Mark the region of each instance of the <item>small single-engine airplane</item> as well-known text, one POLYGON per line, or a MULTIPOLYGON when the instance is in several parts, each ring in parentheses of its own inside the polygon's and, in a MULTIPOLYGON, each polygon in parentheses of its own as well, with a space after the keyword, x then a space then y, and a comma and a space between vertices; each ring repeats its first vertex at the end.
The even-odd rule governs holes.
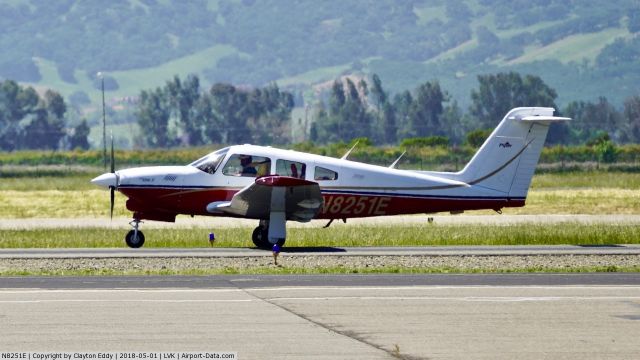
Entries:
POLYGON ((285 243, 287 221, 307 222, 313 219, 326 219, 332 221, 336 219, 407 214, 446 212, 458 213, 467 210, 490 209, 500 212, 503 207, 524 207, 528 190, 551 122, 571 119, 553 116, 554 108, 524 107, 510 110, 465 167, 459 172, 444 172, 401 170, 395 168, 397 161, 388 167, 371 165, 347 160, 348 153, 340 159, 287 150, 251 145, 230 146, 211 153, 186 166, 167 166, 143 167, 114 171, 112 150, 111 171, 93 179, 91 183, 111 189, 111 215, 113 211, 115 189, 127 196, 126 207, 133 212, 132 230, 128 232, 125 239, 128 246, 137 249, 146 241, 138 226, 142 220, 174 222, 177 214, 233 217, 259 220, 259 224, 253 232, 252 239, 256 247, 268 249, 285 243))

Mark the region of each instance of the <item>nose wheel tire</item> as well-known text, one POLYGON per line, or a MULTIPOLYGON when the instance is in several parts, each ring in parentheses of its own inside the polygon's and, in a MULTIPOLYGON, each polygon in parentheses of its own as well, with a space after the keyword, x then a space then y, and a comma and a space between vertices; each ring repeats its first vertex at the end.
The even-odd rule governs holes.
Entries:
POLYGON ((145 239, 144 234, 140 231, 130 230, 127 234, 125 238, 125 241, 128 246, 132 248, 140 248, 144 243, 145 239))
MULTIPOLYGON (((255 246, 260 249, 271 250, 273 246, 268 239, 268 227, 258 226, 254 230, 252 234, 252 240, 255 246)), ((285 241, 283 238, 276 243, 281 247, 284 245, 285 241)))

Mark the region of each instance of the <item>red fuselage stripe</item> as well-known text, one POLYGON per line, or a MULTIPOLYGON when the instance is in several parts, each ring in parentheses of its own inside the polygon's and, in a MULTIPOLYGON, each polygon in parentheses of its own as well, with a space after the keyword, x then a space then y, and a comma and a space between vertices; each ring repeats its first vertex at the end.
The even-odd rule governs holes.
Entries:
MULTIPOLYGON (((348 218, 437 212, 488 209, 499 209, 505 207, 517 207, 524 206, 524 199, 465 197, 430 196, 419 194, 372 193, 355 191, 346 193, 323 192, 324 203, 316 219, 348 218)), ((206 206, 212 202, 225 201, 230 201, 235 193, 241 190, 236 188, 172 188, 150 187, 119 187, 119 191, 128 197, 127 208, 131 211, 142 213, 169 213, 193 215, 217 216, 206 211, 206 206)))

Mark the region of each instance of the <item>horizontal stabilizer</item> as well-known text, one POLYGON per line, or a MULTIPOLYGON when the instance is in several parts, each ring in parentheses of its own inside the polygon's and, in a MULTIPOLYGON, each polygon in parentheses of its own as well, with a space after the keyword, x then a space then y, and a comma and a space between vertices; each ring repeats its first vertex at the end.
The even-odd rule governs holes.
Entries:
POLYGON ((571 118, 563 117, 549 116, 545 116, 542 115, 538 116, 527 116, 520 118, 520 121, 533 122, 551 122, 568 121, 572 120, 571 118))

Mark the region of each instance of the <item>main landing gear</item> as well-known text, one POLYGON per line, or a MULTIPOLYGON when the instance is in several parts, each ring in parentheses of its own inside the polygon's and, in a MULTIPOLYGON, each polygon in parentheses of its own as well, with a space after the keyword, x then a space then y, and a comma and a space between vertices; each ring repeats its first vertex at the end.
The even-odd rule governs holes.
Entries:
MULTIPOLYGON (((258 226, 254 230, 252 234, 252 241, 256 247, 262 249, 271 250, 274 244, 270 243, 268 239, 269 227, 269 220, 261 220, 258 226)), ((276 242, 281 247, 285 244, 285 239, 281 239, 276 242)))
MULTIPOLYGON (((277 244, 281 248, 285 242, 285 238, 281 238, 274 244, 269 241, 269 220, 261 220, 258 227, 255 228, 252 235, 252 241, 257 248, 268 250, 273 250, 274 245, 277 244)), ((131 248, 138 248, 142 247, 145 241, 145 237, 142 231, 139 230, 139 225, 142 221, 135 219, 128 223, 134 228, 126 234, 125 239, 126 244, 131 248)))
POLYGON ((135 219, 128 223, 134 228, 129 231, 125 237, 125 241, 128 246, 132 248, 139 248, 144 245, 145 239, 144 234, 138 230, 140 221, 141 220, 135 219))

